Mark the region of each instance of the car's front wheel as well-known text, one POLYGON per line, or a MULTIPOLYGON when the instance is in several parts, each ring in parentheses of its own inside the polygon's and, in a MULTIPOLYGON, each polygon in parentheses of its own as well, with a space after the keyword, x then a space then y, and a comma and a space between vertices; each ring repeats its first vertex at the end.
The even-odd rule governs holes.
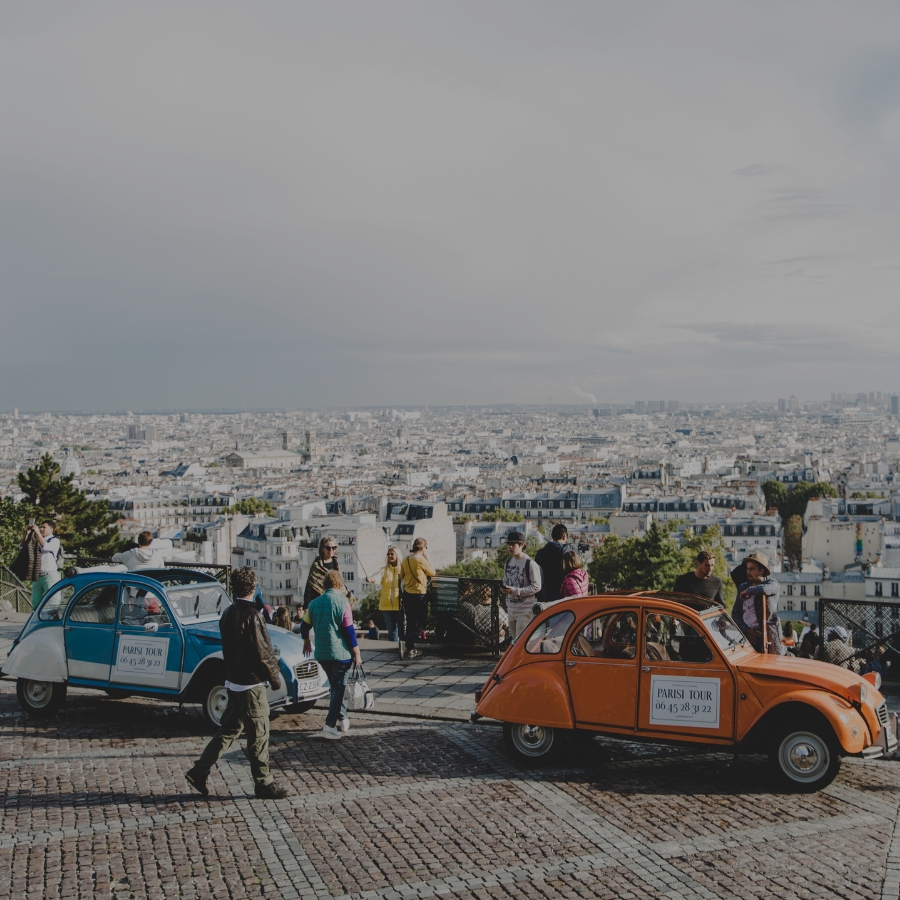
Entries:
POLYGON ((61 707, 65 700, 67 691, 66 683, 50 682, 21 678, 17 680, 17 699, 23 710, 30 715, 44 717, 52 715, 61 707))
POLYGON ((307 701, 301 701, 295 704, 291 707, 291 711, 295 713, 304 713, 315 707, 317 700, 309 700, 307 701))
POLYGON ((202 699, 203 714, 208 723, 218 729, 221 725, 222 720, 228 701, 228 691, 222 683, 214 683, 207 686, 202 699))
POLYGON ((559 733, 557 729, 542 726, 511 723, 504 723, 503 730, 505 743, 519 761, 531 765, 551 759, 558 748, 559 742, 559 733))
POLYGON ((841 762, 839 744, 829 724, 813 720, 801 720, 785 724, 776 731, 770 748, 769 759, 775 775, 786 788, 801 792, 813 792, 823 789, 833 781, 839 771, 841 762))

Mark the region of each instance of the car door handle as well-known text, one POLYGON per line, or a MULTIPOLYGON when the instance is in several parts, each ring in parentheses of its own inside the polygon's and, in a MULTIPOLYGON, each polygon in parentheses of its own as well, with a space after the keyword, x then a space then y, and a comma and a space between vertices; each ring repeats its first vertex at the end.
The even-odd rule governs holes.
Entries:
POLYGON ((651 667, 647 666, 643 666, 642 669, 643 672, 648 673, 651 671, 651 667))
POLYGON ((70 632, 72 630, 71 626, 65 626, 65 630, 66 632, 70 632))
POLYGON ((572 661, 568 661, 567 664, 568 667, 575 667, 576 663, 572 661))

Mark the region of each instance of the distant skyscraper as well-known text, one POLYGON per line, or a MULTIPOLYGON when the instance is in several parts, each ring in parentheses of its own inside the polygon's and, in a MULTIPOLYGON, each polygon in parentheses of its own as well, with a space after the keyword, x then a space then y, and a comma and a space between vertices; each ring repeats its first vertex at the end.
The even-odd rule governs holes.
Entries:
POLYGON ((680 408, 680 402, 676 400, 669 400, 668 403, 668 410, 671 414, 671 412, 678 412, 680 408))
POLYGON ((891 413, 896 416, 900 414, 900 396, 896 395, 891 395, 891 413))
POLYGON ((142 440, 142 432, 138 424, 129 424, 127 427, 127 440, 132 441, 142 440))
POLYGON ((778 398, 778 412, 787 412, 787 401, 783 398, 778 398))
POLYGON ((637 400, 634 404, 634 410, 635 414, 644 414, 646 411, 646 401, 641 400, 637 400))

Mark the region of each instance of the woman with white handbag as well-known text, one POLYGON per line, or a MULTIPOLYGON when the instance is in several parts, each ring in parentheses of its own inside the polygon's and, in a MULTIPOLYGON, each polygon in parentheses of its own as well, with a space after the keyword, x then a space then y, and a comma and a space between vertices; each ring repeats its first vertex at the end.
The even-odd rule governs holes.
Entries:
POLYGON ((323 585, 324 593, 311 601, 301 622, 301 636, 304 641, 304 655, 308 656, 312 654, 310 631, 315 631, 315 658, 322 666, 328 675, 331 693, 329 709, 322 732, 326 739, 339 739, 349 731, 350 724, 345 701, 345 692, 348 674, 353 664, 360 666, 362 662, 350 605, 343 591, 345 583, 339 570, 330 570, 324 576, 323 585))

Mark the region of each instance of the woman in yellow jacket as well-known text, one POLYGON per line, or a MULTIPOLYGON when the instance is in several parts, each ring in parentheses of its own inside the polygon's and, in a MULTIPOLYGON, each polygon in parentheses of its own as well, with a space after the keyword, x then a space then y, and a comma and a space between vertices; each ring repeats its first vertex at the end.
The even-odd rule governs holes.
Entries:
MULTIPOLYGON (((415 642, 420 630, 424 628, 427 615, 427 602, 428 578, 433 577, 436 573, 427 556, 427 543, 424 538, 416 538, 412 546, 412 553, 401 563, 402 593, 401 598, 406 618, 405 633, 405 652, 406 658, 414 658, 422 654, 415 647, 415 642)), ((402 648, 401 657, 405 654, 402 648)))
POLYGON ((399 640, 399 630, 401 622, 400 591, 401 580, 400 573, 400 560, 396 549, 392 545, 387 552, 386 565, 382 568, 379 578, 371 577, 367 579, 370 583, 380 583, 381 587, 379 610, 383 616, 388 634, 388 639, 395 642, 399 640))

